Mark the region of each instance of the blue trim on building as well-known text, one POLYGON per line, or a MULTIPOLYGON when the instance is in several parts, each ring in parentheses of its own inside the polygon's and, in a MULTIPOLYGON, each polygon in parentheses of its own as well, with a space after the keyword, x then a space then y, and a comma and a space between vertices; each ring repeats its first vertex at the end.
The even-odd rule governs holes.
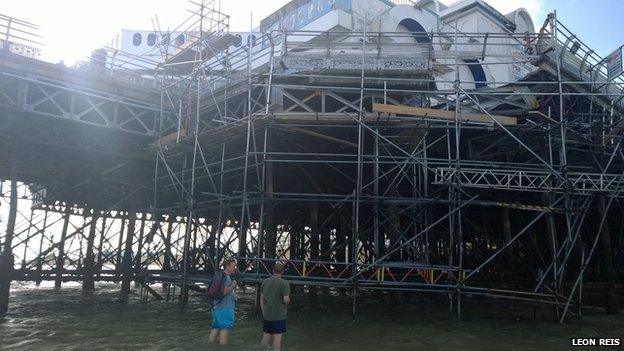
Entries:
POLYGON ((482 88, 487 86, 487 78, 482 66, 477 59, 464 59, 464 61, 467 65, 474 79, 476 89, 482 88))
POLYGON ((401 20, 399 24, 405 28, 410 32, 411 32, 415 40, 419 43, 431 43, 431 39, 427 33, 427 32, 423 26, 415 20, 411 18, 406 18, 401 20), (418 34, 422 32, 424 34, 418 34))
POLYGON ((352 0, 308 0, 310 1, 292 2, 283 7, 268 17, 261 21, 260 30, 265 33, 269 31, 278 29, 283 30, 298 30, 329 13, 335 10, 342 10, 348 13, 352 7, 352 0))

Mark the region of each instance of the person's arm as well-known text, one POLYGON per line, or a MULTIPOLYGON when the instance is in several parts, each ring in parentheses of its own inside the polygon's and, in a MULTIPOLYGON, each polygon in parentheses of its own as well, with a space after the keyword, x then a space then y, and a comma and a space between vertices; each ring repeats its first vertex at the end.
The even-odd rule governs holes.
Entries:
POLYGON ((283 298, 283 302, 285 305, 289 305, 291 301, 290 296, 290 285, 287 283, 286 283, 283 289, 282 294, 283 298))
POLYGON ((236 280, 232 280, 230 284, 225 286, 223 295, 227 295, 228 294, 232 291, 237 287, 237 283, 236 280))
POLYGON ((260 297, 260 305, 263 316, 264 314, 265 302, 263 294, 261 292, 260 297))

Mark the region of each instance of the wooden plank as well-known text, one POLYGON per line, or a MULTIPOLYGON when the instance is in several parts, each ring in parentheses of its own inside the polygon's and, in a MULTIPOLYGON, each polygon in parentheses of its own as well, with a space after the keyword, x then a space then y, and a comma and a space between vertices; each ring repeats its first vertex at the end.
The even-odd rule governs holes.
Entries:
MULTIPOLYGON (((375 112, 401 115, 420 116, 420 117, 453 121, 455 118, 455 112, 435 109, 414 107, 410 106, 401 105, 373 104, 373 111, 375 112)), ((491 117, 486 114, 470 113, 461 113, 460 116, 461 121, 467 122, 488 123, 494 123, 491 117)), ((513 117, 494 115, 491 116, 501 124, 505 126, 513 126, 517 125, 517 118, 513 117)))
MULTIPOLYGON (((153 145, 157 147, 158 145, 163 146, 169 146, 172 144, 176 143, 178 139, 178 134, 177 132, 173 132, 158 139, 153 145)), ((180 139, 183 139, 186 135, 186 134, 183 130, 181 131, 180 132, 180 139)))
POLYGON ((319 138, 324 140, 343 145, 349 147, 353 148, 357 148, 359 145, 348 141, 337 138, 320 133, 293 126, 283 126, 283 128, 289 130, 293 131, 319 138))
MULTIPOLYGON (((296 112, 287 112, 289 113, 277 112, 279 113, 274 113, 269 117, 274 121, 280 123, 308 123, 313 122, 318 124, 329 123, 338 123, 357 124, 357 117, 344 113, 318 113, 296 112)), ((362 121, 374 123, 374 122, 387 123, 400 123, 405 121, 396 117, 386 117, 380 118, 376 115, 370 114, 362 117, 362 121)))

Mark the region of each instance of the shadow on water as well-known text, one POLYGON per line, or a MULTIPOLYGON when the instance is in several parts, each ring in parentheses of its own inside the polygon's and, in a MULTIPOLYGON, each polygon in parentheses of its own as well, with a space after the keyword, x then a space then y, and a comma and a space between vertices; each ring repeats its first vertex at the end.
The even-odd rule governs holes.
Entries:
MULTIPOLYGON (((533 320, 533 309, 500 302, 471 301, 467 303, 464 322, 459 323, 448 317, 448 305, 441 302, 420 298, 398 303, 386 296, 362 298, 358 304, 358 318, 351 321, 351 305, 348 297, 322 296, 312 299, 306 296, 295 295, 288 322, 289 331, 285 337, 284 350, 477 350, 568 350, 571 337, 622 337, 624 333, 624 318, 620 315, 604 315, 594 312, 586 316, 581 332, 575 324, 558 325, 546 310, 545 321, 533 320)), ((0 349, 5 350, 263 350, 259 345, 261 320, 254 308, 254 293, 242 293, 237 303, 236 325, 231 337, 231 344, 224 348, 208 344, 210 312, 199 296, 194 297, 184 312, 178 303, 150 302, 146 304, 139 302, 136 292, 127 300, 119 293, 119 286, 115 284, 100 284, 94 293, 83 293, 78 285, 57 289, 44 287, 18 286, 12 290, 10 312, 0 323, 0 349)))

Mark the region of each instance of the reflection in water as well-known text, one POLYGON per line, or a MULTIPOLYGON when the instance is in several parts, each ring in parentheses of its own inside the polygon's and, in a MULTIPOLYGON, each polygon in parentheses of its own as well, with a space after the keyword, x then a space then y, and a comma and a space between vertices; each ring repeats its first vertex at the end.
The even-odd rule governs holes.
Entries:
MULTIPOLYGON (((578 331, 576 324, 560 325, 550 322, 533 321, 533 309, 512 307, 503 302, 485 305, 482 301, 470 302, 466 310, 467 319, 462 324, 448 318, 448 305, 419 298, 397 304, 386 296, 362 298, 358 304, 359 312, 356 322, 351 320, 349 298, 320 296, 313 300, 306 296, 296 294, 289 316, 289 331, 285 338, 284 350, 472 350, 529 349, 568 350, 569 337, 585 337, 602 336, 621 337, 624 333, 624 318, 620 316, 605 316, 595 312, 585 319, 583 330, 578 331)), ((59 290, 49 287, 35 288, 31 285, 17 285, 12 291, 10 311, 6 318, 0 322, 0 349, 9 350, 263 350, 259 345, 261 321, 253 307, 253 293, 241 294, 237 304, 237 319, 229 348, 220 348, 208 344, 208 331, 210 324, 210 314, 200 296, 194 296, 188 309, 182 312, 177 304, 160 302, 140 303, 134 294, 127 303, 122 299, 117 284, 100 284, 94 294, 83 294, 79 285, 68 285, 59 290)))

